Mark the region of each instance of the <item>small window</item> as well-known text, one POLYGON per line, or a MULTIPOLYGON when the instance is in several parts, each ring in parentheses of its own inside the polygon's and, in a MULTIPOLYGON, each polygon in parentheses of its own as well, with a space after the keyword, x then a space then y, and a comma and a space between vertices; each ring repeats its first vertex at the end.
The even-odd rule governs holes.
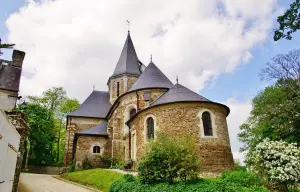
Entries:
POLYGON ((204 135, 207 136, 213 136, 213 132, 212 127, 211 117, 210 113, 206 111, 206 113, 205 111, 202 115, 203 126, 204 130, 204 135))
POLYGON ((119 97, 120 93, 120 85, 118 81, 117 83, 117 97, 119 97))
POLYGON ((130 118, 132 118, 136 113, 136 109, 131 109, 130 112, 130 118))
POLYGON ((147 135, 148 139, 154 139, 154 119, 151 117, 149 117, 146 122, 147 124, 147 135))
POLYGON ((93 153, 100 153, 100 147, 98 146, 94 146, 93 149, 93 153))

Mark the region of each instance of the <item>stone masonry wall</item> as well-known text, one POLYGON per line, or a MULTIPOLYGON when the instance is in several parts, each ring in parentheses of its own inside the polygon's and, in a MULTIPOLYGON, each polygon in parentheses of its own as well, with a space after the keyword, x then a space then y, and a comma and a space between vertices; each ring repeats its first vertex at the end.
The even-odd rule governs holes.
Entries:
POLYGON ((76 130, 81 130, 93 127, 105 121, 103 120, 105 119, 93 118, 74 117, 68 117, 67 122, 66 140, 65 153, 64 164, 65 166, 70 164, 72 163, 73 151, 73 145, 74 137, 76 130))
POLYGON ((154 116, 155 124, 155 132, 160 131, 170 134, 176 134, 187 133, 192 137, 196 139, 197 151, 200 158, 201 166, 203 172, 209 174, 219 173, 225 170, 233 168, 233 159, 231 150, 226 118, 226 111, 222 106, 206 103, 182 103, 178 104, 172 104, 164 105, 152 108, 141 113, 130 123, 131 131, 136 133, 136 154, 137 164, 146 151, 147 142, 146 137, 145 121, 148 115, 154 116), (215 129, 216 137, 212 138, 205 138, 201 136, 201 122, 198 116, 199 112, 204 110, 205 108, 212 112, 214 116, 213 129, 215 129))
POLYGON ((124 133, 126 120, 124 119, 125 117, 125 112, 127 107, 131 105, 132 106, 138 106, 139 110, 143 109, 143 108, 147 107, 143 98, 144 98, 144 94, 146 91, 150 91, 150 102, 153 101, 166 91, 165 89, 152 89, 150 90, 142 90, 137 92, 133 92, 126 95, 122 98, 121 97, 120 102, 119 104, 110 117, 108 121, 108 123, 109 141, 107 141, 112 143, 112 156, 120 160, 121 161, 123 161, 129 158, 129 142, 125 140, 125 131, 124 133), (137 97, 139 101, 137 104, 137 97), (126 152, 126 157, 125 154, 125 150, 126 152))
POLYGON ((110 155, 110 150, 109 152, 106 148, 107 141, 107 137, 84 136, 79 136, 77 139, 76 158, 76 163, 80 165, 81 165, 85 158, 89 158, 88 159, 91 163, 93 167, 100 167, 102 166, 100 156, 105 155, 110 155), (93 147, 97 145, 98 146, 100 146, 100 154, 94 154, 93 151, 93 147))

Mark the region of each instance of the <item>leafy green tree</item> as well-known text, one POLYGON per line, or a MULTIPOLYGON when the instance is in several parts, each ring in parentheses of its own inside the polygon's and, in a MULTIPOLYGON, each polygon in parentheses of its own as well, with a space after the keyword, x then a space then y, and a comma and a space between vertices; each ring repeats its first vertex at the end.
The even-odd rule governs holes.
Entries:
POLYGON ((274 31, 274 40, 277 41, 283 38, 290 40, 292 39, 292 34, 298 30, 300 29, 300 0, 294 0, 296 1, 291 4, 289 9, 285 11, 285 13, 277 18, 277 22, 279 23, 279 27, 274 31))
POLYGON ((21 110, 27 115, 30 128, 29 141, 30 148, 29 157, 29 163, 34 164, 52 164, 53 160, 51 153, 51 143, 53 143, 55 139, 55 134, 54 130, 48 128, 54 123, 50 120, 48 120, 48 116, 49 112, 48 109, 38 104, 27 103, 26 105, 19 105, 17 110, 21 110))
POLYGON ((286 141, 290 143, 295 142, 300 144, 300 86, 298 80, 289 79, 285 80, 280 80, 274 85, 268 87, 263 91, 258 94, 252 101, 253 108, 247 122, 240 126, 241 131, 238 136, 240 141, 244 142, 244 147, 240 150, 245 151, 254 149, 257 144, 263 141, 263 139, 268 138, 272 140, 282 140, 286 141))

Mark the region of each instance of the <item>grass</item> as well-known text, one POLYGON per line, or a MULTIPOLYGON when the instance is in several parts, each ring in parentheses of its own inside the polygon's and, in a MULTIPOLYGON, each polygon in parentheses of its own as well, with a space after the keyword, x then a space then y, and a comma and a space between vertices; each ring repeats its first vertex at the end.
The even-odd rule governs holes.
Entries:
POLYGON ((61 175, 62 178, 78 183, 82 184, 86 186, 94 188, 100 190, 104 192, 109 192, 110 185, 115 181, 119 179, 124 175, 122 174, 117 172, 101 169, 92 169, 90 170, 80 171, 69 173, 65 173, 61 175))

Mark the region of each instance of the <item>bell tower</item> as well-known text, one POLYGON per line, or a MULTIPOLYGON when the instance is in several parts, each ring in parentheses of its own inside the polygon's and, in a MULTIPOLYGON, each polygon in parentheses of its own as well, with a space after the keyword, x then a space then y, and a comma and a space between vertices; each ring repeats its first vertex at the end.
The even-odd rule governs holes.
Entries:
POLYGON ((116 99, 121 95, 127 91, 135 82, 142 73, 142 70, 144 66, 140 60, 138 59, 134 46, 130 35, 130 31, 128 31, 127 37, 125 43, 118 61, 114 71, 112 75, 109 79, 107 83, 110 95, 110 103, 113 104, 116 99))

